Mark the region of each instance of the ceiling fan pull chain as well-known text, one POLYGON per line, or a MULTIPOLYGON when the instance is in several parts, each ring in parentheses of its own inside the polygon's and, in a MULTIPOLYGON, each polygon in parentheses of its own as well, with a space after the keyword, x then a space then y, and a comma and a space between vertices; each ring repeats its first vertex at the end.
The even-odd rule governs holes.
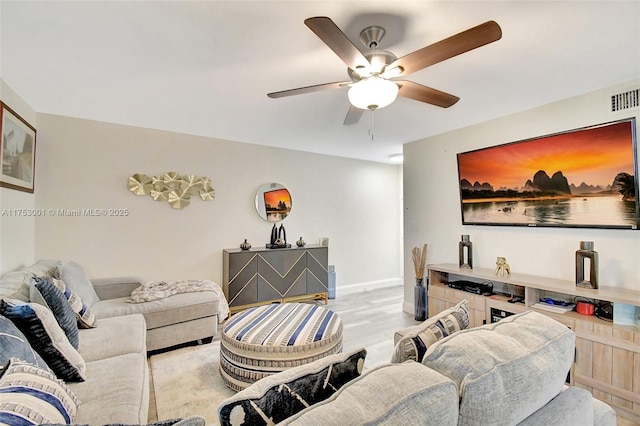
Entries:
POLYGON ((374 122, 373 115, 375 110, 374 109, 370 109, 369 112, 369 134, 371 137, 372 142, 374 139, 374 134, 373 130, 374 122))

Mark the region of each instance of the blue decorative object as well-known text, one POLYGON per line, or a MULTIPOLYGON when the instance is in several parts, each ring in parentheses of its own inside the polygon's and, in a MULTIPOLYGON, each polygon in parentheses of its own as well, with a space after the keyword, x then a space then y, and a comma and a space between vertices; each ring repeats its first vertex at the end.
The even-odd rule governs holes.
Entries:
POLYGON ((425 278, 420 278, 416 279, 416 283, 414 287, 414 317, 416 321, 424 321, 428 316, 427 293, 427 285, 424 284, 425 278))
POLYGON ((336 295, 336 278, 335 265, 329 265, 328 268, 328 298, 331 299, 335 299, 336 295))

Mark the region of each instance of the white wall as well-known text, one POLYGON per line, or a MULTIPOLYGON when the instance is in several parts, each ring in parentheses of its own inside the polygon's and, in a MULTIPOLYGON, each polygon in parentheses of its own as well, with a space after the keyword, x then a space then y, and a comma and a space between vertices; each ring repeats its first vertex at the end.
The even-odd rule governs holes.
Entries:
MULTIPOLYGON (((34 263, 34 249, 35 219, 31 216, 18 216, 20 209, 33 209, 35 205, 35 196, 38 191, 38 176, 36 172, 35 193, 33 194, 6 188, 0 188, 0 274, 24 266, 34 263)), ((35 111, 7 85, 4 81, 0 78, 0 100, 33 126, 37 128, 35 111)), ((38 155, 38 135, 36 133, 36 155, 38 155)))
POLYGON ((395 166, 180 134, 43 114, 38 114, 38 186, 37 207, 41 209, 129 209, 128 217, 63 217, 48 215, 36 220, 36 258, 58 258, 80 262, 92 277, 134 275, 144 280, 201 278, 222 282, 222 249, 238 247, 245 238, 256 247, 267 243, 272 225, 259 217, 254 206, 255 193, 262 184, 276 181, 288 187, 292 195, 292 213, 283 221, 292 244, 301 236, 309 243, 318 243, 320 237, 330 237, 329 263, 336 266, 338 291, 348 285, 367 283, 401 284, 402 262, 398 255, 401 251, 400 168, 395 166), (172 209, 167 202, 157 202, 146 196, 136 196, 127 189, 128 177, 135 173, 158 175, 169 171, 206 176, 212 179, 217 198, 204 202, 197 197, 183 210, 172 209))
POLYGON ((601 285, 640 290, 640 230, 566 229, 511 227, 463 226, 461 220, 456 157, 457 153, 634 116, 637 126, 640 122, 638 109, 632 112, 609 113, 609 95, 619 90, 640 86, 640 80, 590 93, 451 132, 404 145, 404 227, 405 311, 413 312, 413 274, 410 253, 411 247, 429 243, 428 263, 458 263, 458 244, 461 234, 469 234, 473 245, 474 267, 494 268, 496 256, 505 256, 513 271, 568 280, 575 279, 575 253, 581 240, 593 241, 599 256, 599 280, 601 285))

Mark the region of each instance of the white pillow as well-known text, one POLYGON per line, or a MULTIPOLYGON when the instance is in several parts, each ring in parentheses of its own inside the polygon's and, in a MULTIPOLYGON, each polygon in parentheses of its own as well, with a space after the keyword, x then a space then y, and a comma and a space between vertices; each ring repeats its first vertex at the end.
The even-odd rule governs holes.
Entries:
POLYGON ((91 282, 80 265, 72 261, 71 261, 60 267, 61 280, 73 291, 78 294, 87 307, 90 307, 100 300, 93 287, 91 282))

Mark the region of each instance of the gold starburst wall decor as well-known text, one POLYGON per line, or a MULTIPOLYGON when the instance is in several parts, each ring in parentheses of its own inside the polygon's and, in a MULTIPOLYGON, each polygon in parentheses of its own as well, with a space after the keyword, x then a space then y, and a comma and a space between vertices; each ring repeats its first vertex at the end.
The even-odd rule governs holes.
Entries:
POLYGON ((192 195, 199 195, 203 201, 209 201, 215 199, 215 191, 212 186, 211 179, 207 177, 202 177, 194 175, 180 175, 175 172, 168 172, 158 176, 150 176, 138 173, 130 176, 128 186, 130 191, 137 195, 148 195, 156 201, 167 201, 174 209, 182 209, 190 204, 190 199, 192 195))

